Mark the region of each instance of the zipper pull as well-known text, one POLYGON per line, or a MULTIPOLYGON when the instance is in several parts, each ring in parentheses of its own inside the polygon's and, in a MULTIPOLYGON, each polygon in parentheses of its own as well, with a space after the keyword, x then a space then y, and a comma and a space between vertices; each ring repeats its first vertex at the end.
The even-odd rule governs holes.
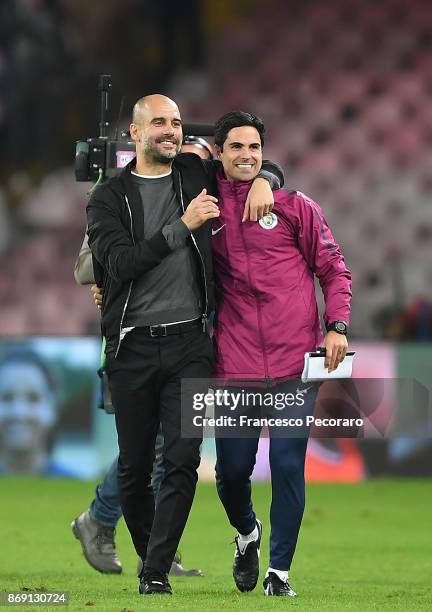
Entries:
POLYGON ((203 315, 202 318, 202 325, 203 333, 207 333, 208 323, 207 315, 203 315))

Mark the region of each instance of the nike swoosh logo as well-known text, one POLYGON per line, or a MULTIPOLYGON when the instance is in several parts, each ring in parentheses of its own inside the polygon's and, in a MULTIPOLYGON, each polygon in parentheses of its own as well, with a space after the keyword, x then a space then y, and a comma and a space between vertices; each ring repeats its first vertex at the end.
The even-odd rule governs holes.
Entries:
POLYGON ((223 225, 215 230, 213 228, 212 231, 212 236, 214 236, 225 227, 226 224, 223 225))

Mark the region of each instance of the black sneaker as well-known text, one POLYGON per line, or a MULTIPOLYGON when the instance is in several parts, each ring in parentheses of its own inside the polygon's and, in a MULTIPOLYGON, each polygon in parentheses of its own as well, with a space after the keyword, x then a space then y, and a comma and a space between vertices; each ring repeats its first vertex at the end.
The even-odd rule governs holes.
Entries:
POLYGON ((245 550, 241 552, 238 544, 239 536, 235 537, 236 548, 233 565, 233 575, 236 586, 241 592, 252 591, 255 587, 257 583, 259 575, 259 565, 260 547, 262 532, 262 523, 257 519, 256 523, 258 530, 258 539, 247 544, 245 550))
POLYGON ((139 593, 145 595, 164 594, 162 595, 172 594, 172 589, 170 583, 169 583, 167 574, 154 570, 144 570, 140 578, 139 593))
POLYGON ((289 583, 282 580, 277 575, 272 572, 270 572, 263 582, 264 592, 265 596, 281 596, 296 597, 296 592, 290 587, 289 583))

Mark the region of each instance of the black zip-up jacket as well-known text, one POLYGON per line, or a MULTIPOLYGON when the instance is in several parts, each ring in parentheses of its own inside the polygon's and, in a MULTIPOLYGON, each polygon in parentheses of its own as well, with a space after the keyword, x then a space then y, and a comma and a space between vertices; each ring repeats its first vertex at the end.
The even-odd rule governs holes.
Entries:
MULTIPOLYGON (((121 340, 120 334, 134 279, 156 266, 172 252, 161 230, 149 239, 144 239, 144 217, 140 194, 130 174, 136 162, 132 160, 123 170, 119 176, 110 179, 94 191, 87 206, 87 216, 89 245, 92 252, 96 284, 103 287, 102 317, 101 321, 102 333, 106 338, 108 350, 114 350, 117 355, 121 340)), ((177 155, 172 165, 172 179, 177 198, 183 210, 205 187, 211 195, 217 195, 216 172, 220 166, 219 162, 203 160, 197 155, 186 153, 177 155)), ((200 273, 200 286, 202 295, 203 317, 207 317, 214 308, 214 286, 211 247, 211 223, 209 220, 191 234, 200 273)), ((283 185, 283 172, 275 163, 265 161, 262 170, 269 172, 283 185)))

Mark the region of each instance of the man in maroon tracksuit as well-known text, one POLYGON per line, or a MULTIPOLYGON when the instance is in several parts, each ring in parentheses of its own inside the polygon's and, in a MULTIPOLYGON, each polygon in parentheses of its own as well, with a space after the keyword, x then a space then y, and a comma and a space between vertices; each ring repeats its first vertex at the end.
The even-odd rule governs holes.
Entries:
MULTIPOLYGON (((261 381, 261 391, 300 397, 296 415, 312 415, 317 389, 300 383, 305 353, 321 345, 326 348, 326 367, 333 371, 343 359, 347 350, 346 332, 349 319, 351 295, 351 275, 318 204, 301 192, 281 189, 274 192, 275 208, 257 223, 242 222, 242 213, 251 183, 261 168, 264 126, 260 119, 247 113, 232 111, 218 120, 215 127, 215 146, 225 172, 219 172, 218 183, 220 216, 212 222, 212 249, 219 296, 215 332, 217 353, 216 376, 220 378, 261 381), (314 284, 316 274, 324 294, 326 335, 321 331, 314 284)), ((264 582, 265 595, 296 596, 287 580, 304 510, 304 466, 308 429, 304 429, 301 434, 270 428, 270 463, 272 479, 270 562, 264 582)), ((258 581, 261 526, 252 507, 250 477, 253 472, 261 427, 257 426, 255 436, 233 438, 221 436, 216 439, 217 458, 216 473, 218 492, 231 524, 237 529, 233 576, 240 591, 251 591, 258 581)))

